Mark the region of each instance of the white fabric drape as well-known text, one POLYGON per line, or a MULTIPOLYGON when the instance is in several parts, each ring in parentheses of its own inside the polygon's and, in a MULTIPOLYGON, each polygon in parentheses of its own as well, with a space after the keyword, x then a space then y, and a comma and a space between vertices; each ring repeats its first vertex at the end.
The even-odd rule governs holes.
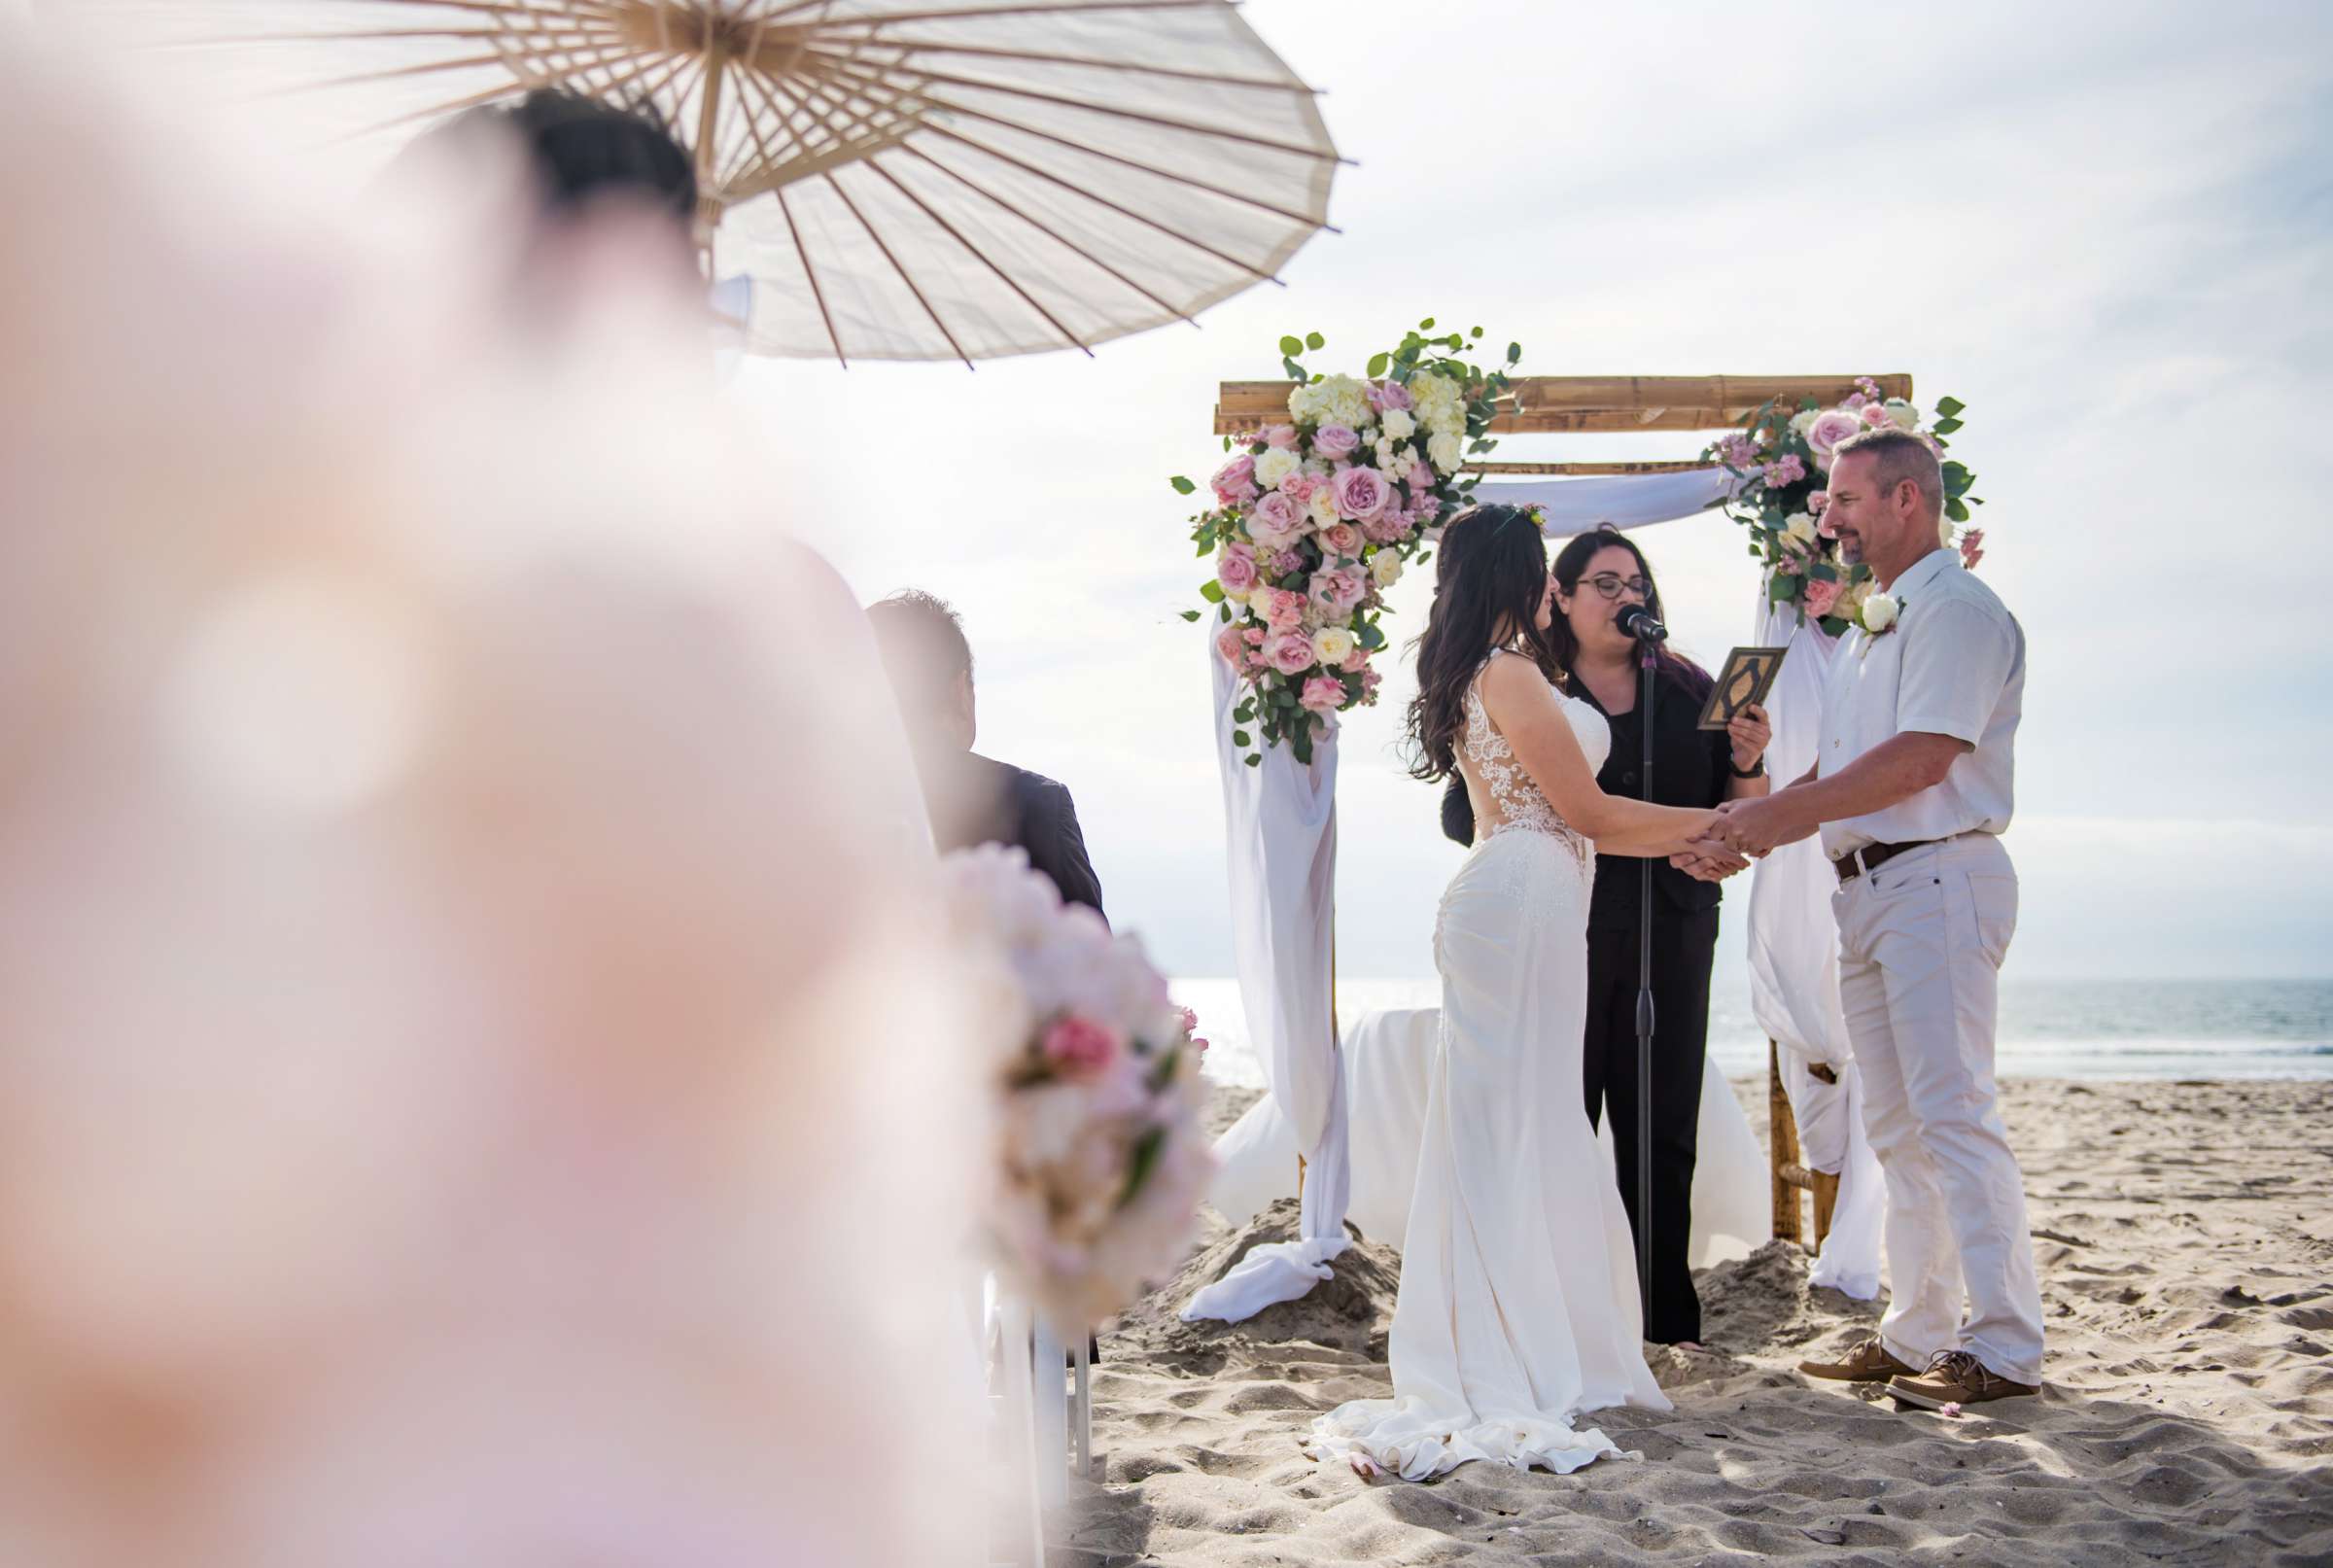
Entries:
POLYGON ((1299 1240, 1253 1248, 1227 1276, 1196 1293, 1181 1316, 1240 1321, 1271 1305, 1299 1298, 1329 1275, 1329 1262, 1350 1244, 1343 1228, 1349 1193, 1345 1091, 1334 1022, 1333 985, 1337 739, 1334 727, 1314 740, 1310 764, 1300 764, 1286 746, 1265 747, 1260 766, 1246 765, 1247 749, 1233 742, 1242 688, 1233 668, 1213 647, 1214 622, 1203 622, 1213 684, 1219 764, 1224 793, 1233 938, 1245 1019, 1273 1102, 1287 1118, 1293 1147, 1306 1161, 1299 1240))
POLYGON ((1546 533, 1550 537, 1569 537, 1607 522, 1623 530, 1691 515, 1718 505, 1727 497, 1738 480, 1723 468, 1677 472, 1483 482, 1471 493, 1477 503, 1542 506, 1547 520, 1546 533))
MULTIPOLYGON (((1407 1229, 1440 1016, 1437 1008, 1372 1011, 1345 1030, 1341 1052, 1350 1120, 1351 1221, 1364 1237, 1398 1243, 1407 1229)), ((1707 1063, 1701 1102, 1689 1261, 1698 1269, 1743 1256, 1768 1239, 1771 1224, 1765 1159, 1736 1097, 1714 1061, 1707 1063)), ((1215 1147, 1220 1165, 1208 1200, 1228 1220, 1239 1225, 1291 1190, 1295 1135, 1285 1114, 1267 1096, 1226 1132, 1215 1147)), ((1609 1122, 1598 1132, 1607 1164, 1612 1160, 1609 1122)))
MULTIPOLYGON (((1816 838, 1777 849, 1755 868, 1749 901, 1749 954, 1753 1011, 1764 1032, 1781 1047, 1780 1077, 1792 1104, 1805 1165, 1841 1177, 1836 1208, 1809 1280, 1865 1300, 1877 1295, 1885 1213, 1885 1186, 1863 1123, 1860 1070, 1853 1062, 1839 997, 1837 931, 1828 901, 1837 883, 1816 838), (1831 1064, 1837 1083, 1825 1084, 1808 1070, 1813 1063, 1831 1064)), ((1780 788, 1815 763, 1826 676, 1839 644, 1811 621, 1800 625, 1795 609, 1764 602, 1762 584, 1756 642, 1789 648, 1766 706, 1774 727, 1765 765, 1780 788)))

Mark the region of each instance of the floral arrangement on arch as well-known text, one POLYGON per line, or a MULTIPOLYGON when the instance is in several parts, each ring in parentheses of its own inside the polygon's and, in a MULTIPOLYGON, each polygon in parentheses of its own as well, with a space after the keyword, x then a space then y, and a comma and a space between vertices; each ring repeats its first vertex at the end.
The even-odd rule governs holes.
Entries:
POLYGON ((992 992, 983 1010, 1001 1023, 1004 1049, 992 1078, 998 1098, 993 1187, 985 1202, 988 1252, 1006 1288, 1040 1308, 1064 1333, 1081 1332, 1122 1308, 1181 1263, 1215 1160, 1203 1125, 1205 1091, 1200 1068, 1207 1041, 1196 1037, 1197 1016, 1170 1001, 1166 981, 1132 935, 1114 934, 1094 910, 1063 903, 1050 879, 1030 869, 1025 851, 992 845, 951 854, 943 863, 951 926, 965 950, 986 959, 992 992))
POLYGON ((1921 436, 1939 456, 1946 495, 1940 543, 1959 543, 1965 563, 1973 568, 1982 554, 1983 531, 1967 527, 1980 499, 1969 492, 1974 476, 1965 465, 1947 457, 1947 436, 1962 428, 1965 405, 1950 396, 1937 401, 1934 424, 1924 426, 1921 411, 1905 400, 1887 399, 1873 378, 1859 377, 1856 392, 1829 409, 1807 398, 1793 411, 1772 401, 1750 415, 1742 432, 1713 443, 1702 455, 1720 462, 1742 481, 1724 509, 1751 531, 1750 552, 1766 570, 1770 603, 1791 605, 1835 638, 1852 625, 1863 625, 1874 584, 1868 567, 1840 563, 1834 538, 1823 520, 1832 457, 1838 444, 1863 430, 1891 425, 1921 436))
MULTIPOLYGON (((1310 763, 1313 737, 1344 709, 1375 704, 1380 678, 1372 661, 1387 645, 1378 621, 1385 594, 1412 560, 1422 560, 1443 525, 1466 504, 1478 478, 1458 474, 1467 457, 1496 447, 1486 435, 1522 348, 1510 343, 1504 365, 1486 371, 1463 359, 1483 330, 1436 335, 1429 316, 1395 348, 1373 356, 1364 378, 1306 371, 1301 356, 1325 347, 1320 333, 1280 339, 1284 369, 1295 382, 1285 421, 1225 438, 1230 460, 1207 480, 1215 505, 1190 519, 1199 556, 1214 556, 1216 574, 1199 589, 1221 624, 1216 645, 1246 684, 1233 739, 1258 766, 1264 747, 1286 743, 1300 763, 1310 763)), ((1196 494, 1194 481, 1179 475, 1169 481, 1181 495, 1196 494)))

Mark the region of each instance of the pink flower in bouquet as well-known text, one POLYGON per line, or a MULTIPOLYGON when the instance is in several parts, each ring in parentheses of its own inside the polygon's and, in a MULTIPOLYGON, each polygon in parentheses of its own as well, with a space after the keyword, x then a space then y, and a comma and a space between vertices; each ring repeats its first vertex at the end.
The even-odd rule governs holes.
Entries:
POLYGON ((1413 406, 1413 401, 1406 387, 1397 381, 1387 380, 1370 384, 1366 394, 1372 405, 1380 412, 1391 410, 1410 410, 1413 406))
POLYGON ((1357 646, 1339 666, 1342 673, 1352 674, 1363 673, 1369 670, 1369 651, 1357 646))
POLYGON ((1855 414, 1842 409, 1830 409, 1820 414, 1808 429, 1806 436, 1807 443, 1817 458, 1818 466, 1827 472, 1837 445, 1863 428, 1863 422, 1855 414))
POLYGON ((1305 594, 1289 589, 1272 589, 1267 605, 1257 608, 1251 598, 1251 608, 1260 609, 1269 628, 1275 633, 1295 632, 1301 625, 1306 602, 1305 594))
POLYGON ((1274 576, 1284 576, 1300 571, 1303 565, 1303 557, 1295 551, 1291 549, 1275 552, 1271 563, 1274 576))
POLYGON ((1723 462, 1732 468, 1746 470, 1758 465, 1759 448, 1756 440, 1744 434, 1733 434, 1719 443, 1719 454, 1723 462))
POLYGON ((1804 464, 1795 453, 1787 453, 1781 458, 1766 466, 1763 476, 1768 487, 1782 487, 1796 483, 1805 478, 1806 474, 1804 464))
POLYGON ((1309 640, 1299 633, 1291 632, 1280 636, 1268 645, 1264 654, 1268 663, 1285 677, 1300 675, 1315 662, 1315 655, 1309 640))
POLYGON ((1310 584, 1310 602, 1333 613, 1342 614, 1361 602, 1370 587, 1369 575, 1359 564, 1315 572, 1310 584))
POLYGON ((1251 456, 1242 453, 1228 463, 1211 477, 1210 483, 1220 503, 1226 506, 1242 505, 1255 499, 1257 492, 1254 476, 1254 462, 1251 456))
POLYGON ((1267 637, 1267 628, 1250 624, 1241 630, 1240 636, 1250 646, 1261 647, 1267 637))
POLYGON ((1264 548, 1276 550, 1285 546, 1301 537, 1308 521, 1302 507, 1285 493, 1274 492, 1259 499, 1245 520, 1251 538, 1264 548))
POLYGON ((1362 701, 1367 702, 1373 700, 1381 683, 1381 674, 1373 668, 1362 671, 1363 692, 1362 701))
POLYGON ((1820 618, 1830 614, 1841 593, 1841 584, 1836 580, 1815 578, 1807 581, 1804 586, 1803 601, 1805 611, 1810 616, 1820 618))
POLYGON ((1959 547, 1965 569, 1974 570, 1983 557, 1982 541, 1985 536, 1981 529, 1970 529, 1960 538, 1959 547))
POLYGON ((1293 426, 1281 424, 1265 428, 1261 434, 1263 441, 1271 447, 1294 450, 1298 444, 1298 434, 1293 426))
POLYGON ((1300 469, 1291 470, 1279 483, 1279 492, 1301 507, 1310 500, 1322 481, 1316 476, 1300 469))
POLYGON ((1188 1006, 1177 1006, 1175 1010, 1178 1016, 1181 1033, 1188 1044, 1197 1051, 1202 1053, 1207 1050, 1209 1042, 1198 1035, 1199 1021, 1196 1012, 1188 1006))
POLYGON ((1343 470, 1335 477, 1336 497, 1339 510, 1345 518, 1364 523, 1378 516, 1385 508, 1391 497, 1391 486, 1382 473, 1373 468, 1355 467, 1343 470))
POLYGON ((1389 507, 1386 512, 1365 524, 1361 525, 1361 531, 1365 539, 1372 542, 1382 544, 1394 542, 1404 533, 1405 515, 1389 507))
POLYGON ((1843 407, 1850 411, 1859 412, 1875 397, 1876 393, 1868 394, 1861 391, 1852 394, 1844 401, 1843 407))
POLYGON ((1122 1045, 1116 1033, 1101 1024, 1081 1015, 1070 1014, 1055 1022, 1043 1034, 1041 1048, 1047 1061, 1057 1066, 1072 1071, 1105 1068, 1117 1056, 1122 1045))
POLYGON ((1319 427, 1312 441, 1315 454, 1334 462, 1348 459, 1359 449, 1361 442, 1358 434, 1349 427, 1338 424, 1330 424, 1319 427))
POLYGON ((1341 523, 1317 535, 1323 548, 1337 556, 1350 557, 1359 555, 1364 541, 1361 530, 1351 523, 1341 523))
POLYGON ((1221 656, 1236 667, 1240 664, 1248 646, 1238 626, 1225 626, 1218 634, 1216 645, 1221 656))
POLYGON ((1826 508, 1828 503, 1828 488, 1810 492, 1806 504, 1807 509, 1810 513, 1819 514, 1826 508))
POLYGON ((1248 544, 1234 543, 1225 549, 1219 559, 1217 576, 1223 587, 1232 592, 1243 594, 1255 586, 1260 576, 1254 550, 1248 544))
POLYGON ((1301 706, 1314 713, 1334 713, 1342 706, 1345 700, 1345 689, 1342 682, 1334 677, 1325 675, 1312 678, 1305 683, 1299 699, 1301 706))
POLYGON ((1859 410, 1859 417, 1865 428, 1879 428, 1891 425, 1893 421, 1884 404, 1880 402, 1866 402, 1859 410))

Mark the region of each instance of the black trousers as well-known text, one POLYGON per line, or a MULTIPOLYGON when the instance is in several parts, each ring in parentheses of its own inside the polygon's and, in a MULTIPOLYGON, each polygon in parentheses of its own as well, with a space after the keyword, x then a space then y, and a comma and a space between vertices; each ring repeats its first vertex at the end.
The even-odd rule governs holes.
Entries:
MULTIPOLYGON (((1698 1113, 1705 1067, 1710 980, 1719 923, 1717 910, 1688 914, 1663 906, 1656 889, 1653 927, 1652 1201, 1651 1298, 1645 1304, 1645 1335, 1652 1342, 1670 1343, 1700 1339, 1700 1309, 1688 1260, 1698 1113)), ((1638 1182, 1638 1093, 1636 1001, 1639 985, 1639 931, 1633 923, 1623 929, 1590 928, 1587 940, 1588 991, 1584 1061, 1585 1104, 1591 1128, 1605 1112, 1612 1121, 1619 1182, 1632 1228, 1640 1227, 1638 1182)))

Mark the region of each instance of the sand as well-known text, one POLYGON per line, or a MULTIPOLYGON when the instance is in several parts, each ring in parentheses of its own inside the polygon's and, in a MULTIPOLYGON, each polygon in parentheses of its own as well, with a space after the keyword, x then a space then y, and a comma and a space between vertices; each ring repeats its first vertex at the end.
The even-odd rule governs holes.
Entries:
MULTIPOLYGON (((1366 1482, 1344 1467, 1307 1461, 1299 1445, 1314 1413, 1344 1399, 1389 1393, 1384 1345, 1399 1270, 1398 1239, 1364 1238, 1311 1296, 1236 1326, 1180 1324, 1173 1308, 1250 1245, 1293 1233, 1292 1202, 1235 1233, 1217 1219, 1184 1273, 1106 1333, 1097 1383, 1096 1476, 1051 1522, 1053 1568, 1191 1565, 1698 1563, 1795 1557, 1833 1563, 2327 1563, 2333 1549, 2333 1083, 2118 1084, 2012 1081, 2004 1108, 2028 1179, 2050 1342, 2045 1393, 1951 1417, 1899 1410, 1883 1395, 1801 1380, 1793 1362, 1863 1338, 1880 1307, 1805 1286, 1805 1257, 1782 1242, 1701 1275, 1708 1353, 1651 1352, 1676 1411, 1607 1411, 1596 1420, 1642 1462, 1604 1461, 1567 1478, 1472 1464, 1433 1483, 1366 1482)), ((1762 1136, 1764 1085, 1735 1085, 1762 1136)))

